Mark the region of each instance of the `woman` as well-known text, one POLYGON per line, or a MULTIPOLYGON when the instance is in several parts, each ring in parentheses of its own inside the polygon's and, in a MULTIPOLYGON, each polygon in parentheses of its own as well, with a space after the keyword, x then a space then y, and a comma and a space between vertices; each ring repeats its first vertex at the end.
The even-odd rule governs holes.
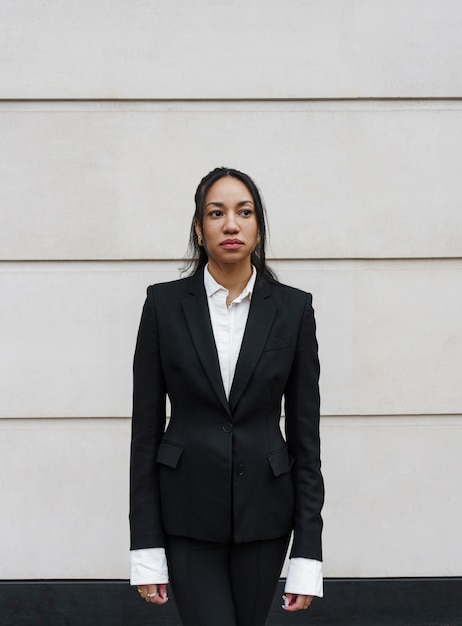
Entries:
POLYGON ((265 215, 260 195, 251 177, 234 169, 217 168, 202 179, 195 195, 196 208, 191 228, 192 272, 188 278, 149 287, 141 319, 134 359, 134 400, 131 459, 131 541, 132 581, 145 601, 163 605, 167 600, 166 585, 169 579, 183 624, 192 626, 263 626, 266 622, 292 530, 294 536, 283 607, 289 612, 308 607, 314 595, 322 596, 321 547, 323 484, 320 470, 318 364, 314 317, 309 294, 278 283, 265 263, 265 215), (282 398, 285 405, 286 442, 279 427, 282 398), (171 404, 171 418, 165 432, 167 394, 171 404))

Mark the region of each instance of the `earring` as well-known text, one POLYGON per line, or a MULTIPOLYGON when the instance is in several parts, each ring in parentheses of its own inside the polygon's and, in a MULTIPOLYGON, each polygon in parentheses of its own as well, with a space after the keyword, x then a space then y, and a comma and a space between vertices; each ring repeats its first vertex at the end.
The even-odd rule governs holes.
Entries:
POLYGON ((198 240, 198 244, 201 248, 203 246, 203 242, 202 235, 200 234, 197 235, 198 240))

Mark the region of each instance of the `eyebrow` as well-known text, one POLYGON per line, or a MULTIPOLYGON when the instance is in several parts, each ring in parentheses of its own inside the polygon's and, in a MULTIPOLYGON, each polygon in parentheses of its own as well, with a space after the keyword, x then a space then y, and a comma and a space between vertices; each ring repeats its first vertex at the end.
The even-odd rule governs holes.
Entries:
MULTIPOLYGON (((210 207, 208 206, 224 207, 225 203, 217 201, 211 201, 205 205, 205 208, 210 207)), ((241 207, 247 204, 251 204, 253 207, 254 203, 252 200, 243 200, 237 203, 237 207, 241 207)))

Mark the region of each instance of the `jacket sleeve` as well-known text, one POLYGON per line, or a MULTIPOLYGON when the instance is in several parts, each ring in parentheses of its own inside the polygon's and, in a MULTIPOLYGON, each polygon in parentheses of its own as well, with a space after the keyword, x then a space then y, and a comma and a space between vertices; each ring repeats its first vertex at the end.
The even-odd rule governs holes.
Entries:
POLYGON ((133 369, 133 402, 130 477, 130 520, 131 550, 152 547, 164 547, 164 536, 161 517, 156 458, 157 449, 165 427, 166 413, 166 387, 162 370, 159 346, 159 337, 154 298, 154 287, 149 287, 140 322, 135 351, 133 369))
POLYGON ((306 294, 305 308, 299 330, 294 361, 285 391, 285 425, 289 454, 295 458, 293 469, 295 496, 295 512, 294 537, 290 558, 301 557, 322 561, 321 535, 322 527, 321 511, 324 499, 324 486, 321 472, 319 427, 320 415, 318 346, 316 339, 314 313, 311 303, 311 294, 306 294))

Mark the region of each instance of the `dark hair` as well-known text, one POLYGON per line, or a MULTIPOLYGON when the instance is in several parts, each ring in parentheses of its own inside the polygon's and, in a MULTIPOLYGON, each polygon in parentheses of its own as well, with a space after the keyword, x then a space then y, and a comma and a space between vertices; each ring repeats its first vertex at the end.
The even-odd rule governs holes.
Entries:
POLYGON ((188 252, 188 259, 184 271, 191 275, 197 272, 207 264, 208 260, 207 254, 204 246, 199 246, 197 234, 195 228, 196 221, 202 231, 204 216, 206 195, 211 186, 218 180, 224 177, 233 177, 241 181, 247 188, 252 196, 255 208, 259 236, 257 244, 251 255, 251 261, 261 276, 271 281, 275 281, 276 277, 272 270, 267 266, 265 257, 266 225, 266 214, 262 198, 256 185, 249 175, 232 168, 217 167, 206 175, 200 182, 195 193, 195 211, 191 225, 188 252))

